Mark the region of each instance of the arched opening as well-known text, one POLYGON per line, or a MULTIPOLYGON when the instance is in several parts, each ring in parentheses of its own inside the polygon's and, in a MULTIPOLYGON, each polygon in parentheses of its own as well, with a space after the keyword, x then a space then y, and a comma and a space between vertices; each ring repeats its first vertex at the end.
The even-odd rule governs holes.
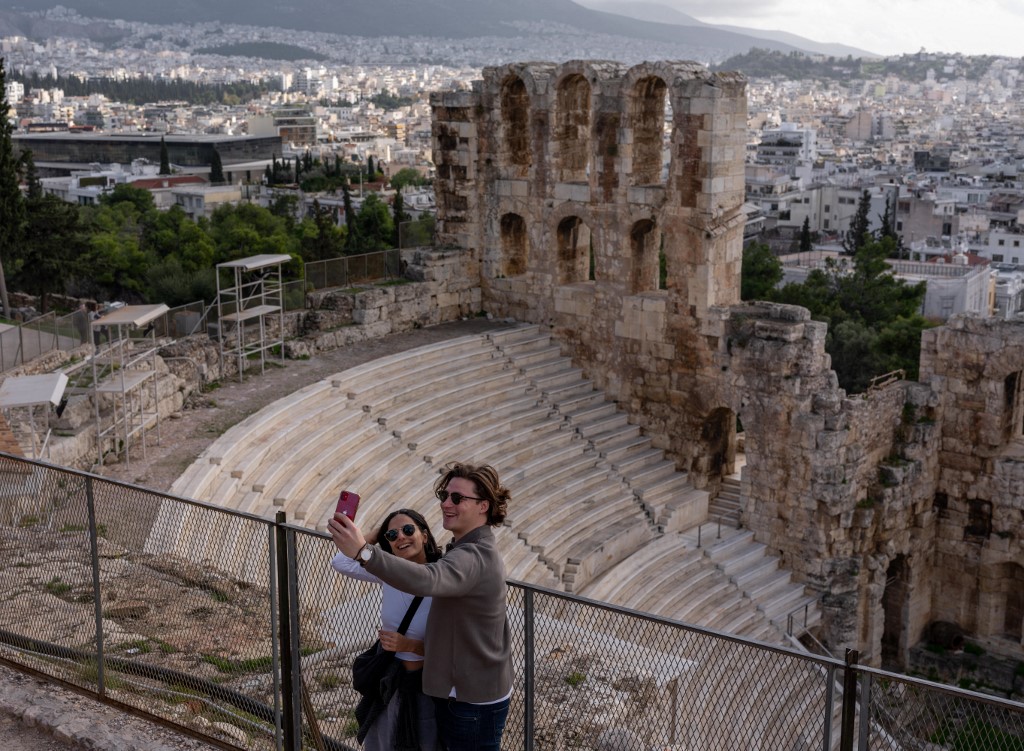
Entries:
POLYGON ((503 84, 501 96, 501 115, 505 136, 504 141, 507 163, 513 166, 528 167, 532 161, 529 132, 529 96, 524 82, 518 77, 511 77, 503 84))
POLYGON ((528 244, 525 220, 517 214, 509 213, 501 217, 500 225, 502 253, 501 266, 503 276, 509 277, 521 275, 526 272, 528 259, 528 244))
POLYGON ((560 284, 570 284, 594 279, 594 264, 591 231, 579 216, 569 216, 560 222, 557 229, 559 280, 560 284))
POLYGON ((1003 430, 1004 440, 1009 441, 1020 437, 1024 431, 1024 384, 1024 372, 1018 371, 1010 374, 1004 378, 1004 403, 1003 430))
POLYGON ((557 93, 554 132, 557 175, 557 180, 561 182, 583 182, 587 180, 590 152, 590 125, 591 87, 585 77, 579 74, 572 74, 564 78, 559 84, 557 93))
POLYGON ((662 79, 651 76, 639 80, 633 89, 630 110, 630 122, 633 133, 633 149, 632 168, 630 180, 632 185, 649 185, 662 183, 666 105, 666 85, 662 79))
POLYGON ((694 473, 700 476, 713 486, 722 478, 735 472, 736 442, 736 414, 724 406, 711 411, 702 423, 700 440, 701 452, 693 461, 691 467, 694 473))
POLYGON ((632 266, 631 271, 631 292, 635 294, 646 291, 659 289, 659 278, 660 274, 659 261, 659 253, 660 249, 655 230, 655 223, 651 220, 645 219, 635 223, 630 232, 630 242, 632 266))
POLYGON ((1003 635, 1007 638, 1024 645, 1024 566, 1009 562, 1005 567, 1007 575, 1003 584, 1005 595, 1005 603, 1003 615, 1003 635))
POLYGON ((908 592, 908 573, 905 557, 899 554, 890 564, 886 573, 886 583, 882 598, 884 620, 881 644, 883 665, 892 665, 905 668, 905 616, 908 592))

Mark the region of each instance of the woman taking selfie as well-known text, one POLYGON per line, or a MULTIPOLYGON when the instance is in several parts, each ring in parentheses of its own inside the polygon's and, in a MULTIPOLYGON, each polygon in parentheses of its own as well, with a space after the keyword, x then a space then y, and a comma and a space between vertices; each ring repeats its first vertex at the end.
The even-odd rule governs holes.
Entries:
MULTIPOLYGON (((382 582, 353 559, 340 552, 332 558, 332 568, 350 578, 381 584, 383 589, 380 642, 383 649, 394 654, 396 664, 383 682, 381 696, 365 695, 355 711, 359 724, 358 739, 368 751, 435 751, 438 743, 433 701, 422 693, 423 640, 432 598, 424 598, 413 608, 415 597, 382 582), (411 612, 411 617, 404 635, 400 633, 400 625, 411 612)), ((438 560, 441 552, 423 516, 409 509, 398 509, 388 514, 369 543, 378 544, 382 551, 421 564, 438 560)))

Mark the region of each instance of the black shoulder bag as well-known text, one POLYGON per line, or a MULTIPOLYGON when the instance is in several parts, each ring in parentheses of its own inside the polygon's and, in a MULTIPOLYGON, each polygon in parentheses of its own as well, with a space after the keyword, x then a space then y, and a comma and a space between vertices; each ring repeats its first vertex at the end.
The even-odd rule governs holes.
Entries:
MULTIPOLYGON (((354 689, 365 696, 380 698, 380 683, 395 657, 395 653, 384 650, 379 639, 369 648, 355 657, 352 667, 352 685, 354 689)), ((410 604, 397 631, 404 636, 423 598, 417 595, 410 604)))

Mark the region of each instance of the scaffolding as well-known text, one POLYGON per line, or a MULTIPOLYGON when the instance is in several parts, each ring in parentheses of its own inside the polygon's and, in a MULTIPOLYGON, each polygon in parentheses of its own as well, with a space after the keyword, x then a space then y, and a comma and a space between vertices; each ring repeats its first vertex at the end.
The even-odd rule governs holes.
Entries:
POLYGON ((288 254, 263 254, 217 264, 217 305, 219 332, 219 349, 222 367, 229 333, 234 335, 226 351, 237 359, 239 381, 243 380, 246 359, 258 355, 262 374, 265 370, 266 352, 277 346, 282 361, 284 357, 284 288, 281 267, 293 259, 288 254), (268 333, 267 320, 277 316, 277 335, 271 339, 268 333), (221 287, 226 271, 230 279, 226 286, 221 287))
POLYGON ((92 358, 92 384, 97 436, 98 463, 102 465, 105 443, 109 439, 114 455, 124 452, 126 463, 130 464, 130 450, 135 437, 139 436, 143 459, 146 455, 146 433, 150 426, 155 427, 158 445, 160 441, 160 420, 158 402, 156 321, 170 310, 165 304, 121 307, 91 322, 97 349, 92 358), (106 399, 112 403, 112 420, 105 428, 101 417, 101 402, 106 399), (100 342, 105 338, 107 343, 101 349, 100 342))
POLYGON ((64 373, 12 377, 7 379, 0 386, 0 409, 3 410, 8 423, 13 429, 12 410, 25 409, 27 413, 32 447, 32 458, 37 460, 48 454, 50 431, 50 414, 53 408, 59 408, 69 380, 64 373), (36 422, 36 407, 43 407, 43 419, 41 425, 36 422))

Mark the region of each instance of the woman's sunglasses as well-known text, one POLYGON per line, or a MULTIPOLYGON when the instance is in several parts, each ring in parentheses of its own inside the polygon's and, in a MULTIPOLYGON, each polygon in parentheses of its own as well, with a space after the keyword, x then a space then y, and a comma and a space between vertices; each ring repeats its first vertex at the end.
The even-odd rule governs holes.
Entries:
POLYGON ((417 527, 413 524, 406 524, 399 528, 391 529, 385 532, 384 536, 389 542, 393 542, 397 540, 399 536, 399 530, 406 537, 413 537, 417 530, 417 527))
POLYGON ((449 493, 447 490, 436 490, 436 496, 442 504, 449 498, 454 505, 459 505, 464 500, 482 501, 487 500, 482 498, 469 496, 456 492, 449 493))

